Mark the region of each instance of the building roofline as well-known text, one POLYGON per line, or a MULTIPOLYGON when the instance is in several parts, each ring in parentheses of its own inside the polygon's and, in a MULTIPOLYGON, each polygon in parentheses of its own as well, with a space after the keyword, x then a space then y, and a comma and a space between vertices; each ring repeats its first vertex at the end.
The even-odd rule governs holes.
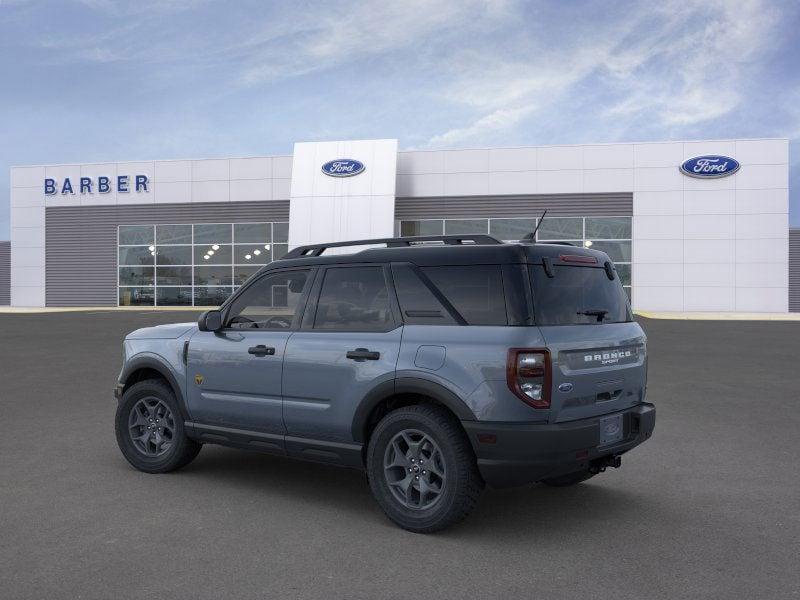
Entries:
MULTIPOLYGON (((614 146, 664 144, 679 143, 711 143, 745 141, 789 141, 789 137, 756 137, 752 138, 725 138, 648 141, 629 141, 611 142, 538 145, 495 146, 428 149, 398 149, 398 153, 421 152, 450 152, 484 150, 505 150, 543 148, 563 148, 593 146, 614 146)), ((31 164, 10 165, 9 169, 22 168, 49 167, 71 167, 111 163, 116 164, 126 164, 148 162, 178 162, 214 160, 231 160, 265 158, 290 158, 294 154, 277 154, 275 155, 226 156, 182 158, 96 161, 82 162, 31 164)), ((346 142, 349 140, 327 140, 331 141, 342 141, 346 142)))
POLYGON ((205 157, 183 158, 155 159, 123 160, 113 160, 82 162, 30 164, 12 165, 8 168, 62 167, 68 167, 94 165, 109 164, 124 164, 150 162, 186 162, 216 160, 237 160, 241 159, 276 158, 291 158, 293 154, 280 154, 276 155, 229 156, 205 157))
POLYGON ((695 139, 651 140, 607 142, 595 142, 564 144, 541 144, 506 146, 483 146, 452 148, 411 148, 398 150, 398 152, 430 152, 484 150, 530 149, 535 148, 560 148, 594 146, 615 146, 683 143, 711 143, 745 141, 789 141, 790 137, 764 137, 722 138, 695 139))

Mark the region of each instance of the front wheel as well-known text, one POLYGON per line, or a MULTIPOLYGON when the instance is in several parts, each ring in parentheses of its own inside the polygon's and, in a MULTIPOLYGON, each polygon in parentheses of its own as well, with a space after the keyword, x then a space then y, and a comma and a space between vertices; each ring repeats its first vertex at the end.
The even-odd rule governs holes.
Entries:
POLYGON ((195 458, 201 449, 201 445, 187 437, 184 428, 184 424, 174 392, 164 381, 151 379, 138 382, 126 390, 117 408, 115 422, 116 437, 120 450, 129 463, 138 470, 150 473, 162 473, 176 470, 186 465, 195 458))
POLYGON ((399 526, 412 532, 429 533, 443 529, 465 518, 476 505, 484 484, 478 470, 472 449, 457 420, 444 408, 428 405, 416 405, 398 409, 387 415, 377 426, 370 440, 367 458, 367 466, 370 485, 373 494, 386 515, 399 526))

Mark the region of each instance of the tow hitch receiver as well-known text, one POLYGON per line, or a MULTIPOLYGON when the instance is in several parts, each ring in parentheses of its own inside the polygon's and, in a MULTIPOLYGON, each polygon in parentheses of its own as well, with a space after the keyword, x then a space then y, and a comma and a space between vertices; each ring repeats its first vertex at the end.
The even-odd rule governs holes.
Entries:
POLYGON ((604 472, 608 468, 619 468, 621 465, 621 456, 617 455, 611 455, 592 460, 589 467, 589 472, 593 474, 604 472))

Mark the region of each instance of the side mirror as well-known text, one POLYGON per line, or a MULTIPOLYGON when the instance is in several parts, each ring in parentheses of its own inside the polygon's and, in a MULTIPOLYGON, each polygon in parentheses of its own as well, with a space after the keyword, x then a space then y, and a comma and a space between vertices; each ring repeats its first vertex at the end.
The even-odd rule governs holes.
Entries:
POLYGON ((220 330, 222 327, 222 313, 218 310, 210 310, 201 314, 198 320, 198 326, 200 331, 210 331, 214 332, 220 330))

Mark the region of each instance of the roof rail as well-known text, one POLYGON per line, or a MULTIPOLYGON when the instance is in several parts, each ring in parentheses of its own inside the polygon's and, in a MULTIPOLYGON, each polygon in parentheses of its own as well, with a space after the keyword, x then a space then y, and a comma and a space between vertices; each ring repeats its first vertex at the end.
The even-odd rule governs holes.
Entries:
POLYGON ((504 243, 491 236, 483 234, 475 234, 473 235, 448 235, 416 236, 357 240, 300 246, 292 250, 282 258, 287 259, 305 257, 316 257, 321 255, 326 249, 333 248, 355 246, 385 244, 387 248, 396 247, 406 247, 427 242, 441 242, 446 245, 463 245, 465 241, 475 245, 494 245, 504 243))

